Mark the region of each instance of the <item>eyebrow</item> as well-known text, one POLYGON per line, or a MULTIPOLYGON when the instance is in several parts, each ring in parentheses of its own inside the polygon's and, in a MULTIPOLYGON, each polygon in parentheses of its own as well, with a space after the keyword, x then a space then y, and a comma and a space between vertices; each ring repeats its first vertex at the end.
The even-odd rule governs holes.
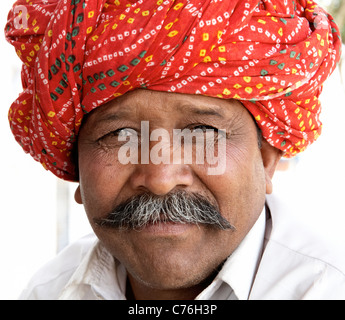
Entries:
POLYGON ((187 111, 190 113, 192 113, 198 115, 215 116, 220 118, 224 118, 224 114, 221 110, 221 109, 217 107, 218 111, 213 108, 198 107, 190 105, 182 105, 177 108, 179 112, 187 111))
POLYGON ((126 115, 126 112, 123 112, 119 111, 121 112, 111 113, 107 113, 103 116, 101 116, 98 120, 97 118, 97 123, 108 122, 110 122, 118 120, 122 118, 126 115))
MULTIPOLYGON (((215 116, 219 118, 224 119, 224 115, 220 107, 214 106, 214 108, 202 106, 198 107, 194 105, 187 104, 183 104, 176 107, 176 111, 181 113, 186 112, 191 113, 196 115, 209 116, 215 116), (220 111, 215 110, 215 108, 220 109, 218 110, 220 111)), ((121 111, 107 113, 102 116, 98 119, 97 118, 97 123, 110 122, 122 119, 127 116, 128 116, 128 112, 127 112, 123 110, 121 111)))

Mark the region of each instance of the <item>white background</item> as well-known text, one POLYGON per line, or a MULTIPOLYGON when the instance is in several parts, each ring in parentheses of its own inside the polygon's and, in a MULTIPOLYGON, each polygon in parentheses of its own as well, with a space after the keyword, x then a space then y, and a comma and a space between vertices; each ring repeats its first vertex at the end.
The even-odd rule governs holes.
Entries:
MULTIPOLYGON (((73 195, 76 184, 67 184, 58 180, 50 173, 45 171, 41 165, 24 153, 11 134, 7 119, 8 109, 21 91, 20 72, 21 65, 13 47, 5 41, 3 34, 0 34, 0 71, 0 93, 1 97, 0 112, 1 155, 0 162, 0 299, 16 299, 34 272, 56 253, 59 246, 58 240, 62 233, 65 241, 70 242, 87 233, 90 229, 82 207, 74 203, 73 195), (69 229, 59 230, 58 216, 64 216, 64 210, 68 210, 69 229), (68 202, 58 201, 60 188, 68 192, 68 202)), ((275 192, 283 193, 297 206, 303 205, 307 208, 305 216, 300 218, 306 219, 317 229, 339 245, 343 246, 345 255, 345 210, 344 206, 345 192, 345 98, 344 87, 341 82, 339 69, 326 84, 322 97, 324 130, 319 140, 300 156, 296 165, 286 172, 277 172, 274 181, 275 192), (315 206, 321 209, 317 215, 314 211, 315 206)), ((5 27, 6 19, 13 2, 9 0, 0 0, 0 30, 5 27)))

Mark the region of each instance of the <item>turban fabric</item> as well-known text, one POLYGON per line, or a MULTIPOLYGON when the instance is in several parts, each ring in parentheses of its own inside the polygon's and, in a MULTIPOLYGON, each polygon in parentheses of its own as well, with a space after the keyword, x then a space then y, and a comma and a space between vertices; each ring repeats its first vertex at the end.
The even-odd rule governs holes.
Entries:
POLYGON ((76 167, 72 155, 84 114, 135 88, 144 88, 161 91, 204 95, 226 99, 237 99, 248 109, 261 129, 264 138, 272 145, 284 151, 287 157, 294 156, 316 140, 321 132, 319 97, 323 83, 335 68, 340 56, 341 41, 338 29, 330 15, 312 1, 298 0, 75 0, 22 0, 16 2, 10 13, 5 30, 6 36, 23 62, 22 79, 24 90, 10 108, 9 119, 14 136, 21 146, 46 168, 62 179, 77 180, 76 167))

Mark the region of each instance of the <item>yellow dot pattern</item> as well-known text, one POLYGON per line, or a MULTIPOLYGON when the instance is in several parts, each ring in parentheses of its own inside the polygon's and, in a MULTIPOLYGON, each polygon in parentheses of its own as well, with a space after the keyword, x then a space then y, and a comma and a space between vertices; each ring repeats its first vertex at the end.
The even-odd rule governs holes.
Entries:
POLYGON ((264 138, 272 145, 284 151, 287 157, 296 155, 317 139, 321 132, 319 96, 322 84, 334 69, 339 58, 341 42, 338 29, 331 17, 313 1, 269 1, 245 0, 223 1, 149 0, 65 1, 34 2, 23 0, 24 8, 21 12, 11 11, 6 28, 7 39, 14 45, 17 54, 24 64, 22 73, 24 90, 10 108, 9 119, 14 136, 21 146, 46 168, 65 180, 77 180, 72 153, 84 114, 125 93, 136 88, 145 88, 162 91, 205 95, 225 99, 239 99, 252 114, 262 131, 264 138))

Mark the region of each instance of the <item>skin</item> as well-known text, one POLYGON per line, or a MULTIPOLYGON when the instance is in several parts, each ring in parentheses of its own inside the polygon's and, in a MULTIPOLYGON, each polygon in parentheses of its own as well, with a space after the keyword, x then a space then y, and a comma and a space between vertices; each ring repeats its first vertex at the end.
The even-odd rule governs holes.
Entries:
MULTIPOLYGON (((114 257, 124 264, 128 273, 127 297, 138 299, 193 299, 211 282, 220 266, 241 242, 257 220, 264 207, 265 195, 272 192, 272 177, 282 153, 264 141, 259 149, 256 127, 252 117, 240 102, 202 96, 140 90, 136 90, 114 100, 89 114, 80 131, 78 145, 80 183, 75 195, 76 201, 84 206, 90 223, 99 239, 114 257), (197 128, 201 125, 226 130, 226 168, 224 174, 216 176, 207 175, 208 164, 151 164, 128 164, 124 165, 119 162, 117 156, 120 146, 113 132, 121 128, 132 128, 140 133, 140 121, 149 121, 150 129, 163 128, 170 132, 174 129, 197 128), (181 189, 204 195, 236 229, 230 230, 221 230, 205 226, 186 225, 174 226, 159 229, 147 228, 141 231, 120 230, 98 226, 94 220, 105 217, 119 204, 135 195, 148 192, 158 195, 164 195, 181 189)), ((157 142, 150 142, 151 149, 157 142)))

